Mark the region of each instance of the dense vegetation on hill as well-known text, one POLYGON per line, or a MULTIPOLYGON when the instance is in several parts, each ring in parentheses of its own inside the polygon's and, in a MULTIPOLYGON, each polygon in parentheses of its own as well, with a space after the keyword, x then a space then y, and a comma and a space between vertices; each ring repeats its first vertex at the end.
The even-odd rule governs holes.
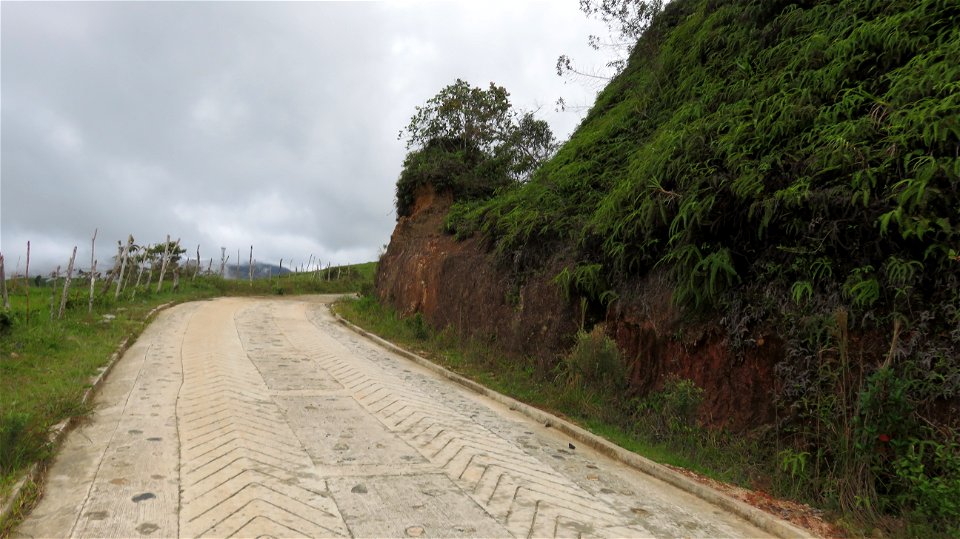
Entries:
POLYGON ((913 515, 943 533, 960 532, 960 422, 947 411, 960 399, 960 3, 935 0, 792 2, 773 0, 675 0, 657 17, 635 47, 626 69, 609 84, 572 138, 526 182, 500 188, 493 197, 460 201, 449 214, 447 228, 461 237, 482 233, 518 274, 538 271, 549 257, 565 252, 571 263, 557 281, 598 307, 629 300, 629 284, 654 271, 669 275, 675 301, 688 318, 725 332, 734 347, 751 346, 749 337, 757 327, 775 328, 786 345, 778 370, 782 419, 776 426, 784 472, 796 476, 799 492, 852 512, 913 515))

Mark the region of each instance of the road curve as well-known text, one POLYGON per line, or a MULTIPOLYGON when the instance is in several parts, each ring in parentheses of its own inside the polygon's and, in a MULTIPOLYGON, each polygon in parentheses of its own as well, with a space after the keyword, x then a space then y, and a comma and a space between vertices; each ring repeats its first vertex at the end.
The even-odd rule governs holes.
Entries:
POLYGON ((764 537, 762 530, 693 496, 582 447, 575 447, 559 434, 364 340, 333 321, 320 296, 276 299, 228 298, 180 305, 163 312, 122 357, 99 392, 93 417, 70 433, 48 473, 42 500, 14 534, 22 537, 764 537))

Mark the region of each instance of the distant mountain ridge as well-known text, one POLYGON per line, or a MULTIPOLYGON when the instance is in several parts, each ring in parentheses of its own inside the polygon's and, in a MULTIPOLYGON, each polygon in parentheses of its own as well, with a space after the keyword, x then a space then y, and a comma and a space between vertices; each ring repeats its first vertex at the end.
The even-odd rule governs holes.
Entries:
MULTIPOLYGON (((253 278, 266 278, 277 275, 284 275, 292 272, 290 269, 269 263, 261 262, 255 262, 253 265, 253 278)), ((224 269, 224 277, 228 279, 245 279, 249 277, 249 264, 236 265, 227 263, 224 269)), ((204 274, 209 266, 212 273, 219 273, 219 264, 216 260, 211 265, 207 259, 207 264, 201 263, 201 272, 204 274)), ((191 273, 196 266, 196 260, 186 260, 181 265, 182 270, 191 273)))
MULTIPOLYGON (((267 278, 271 276, 284 275, 292 272, 290 269, 269 263, 255 262, 253 265, 253 278, 267 278)), ((225 272, 225 278, 229 278, 236 279, 236 278, 245 279, 249 277, 249 264, 241 264, 238 269, 237 265, 227 265, 225 272)))

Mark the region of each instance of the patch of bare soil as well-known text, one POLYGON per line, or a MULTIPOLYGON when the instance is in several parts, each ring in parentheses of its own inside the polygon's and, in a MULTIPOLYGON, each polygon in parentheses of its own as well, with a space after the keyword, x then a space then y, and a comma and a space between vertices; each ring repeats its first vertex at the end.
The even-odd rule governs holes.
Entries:
POLYGON ((836 526, 825 520, 823 511, 813 508, 808 505, 786 500, 777 499, 764 492, 749 490, 712 479, 690 470, 670 465, 664 465, 671 469, 709 487, 724 493, 765 512, 787 521, 820 537, 835 538, 844 538, 848 535, 836 526))

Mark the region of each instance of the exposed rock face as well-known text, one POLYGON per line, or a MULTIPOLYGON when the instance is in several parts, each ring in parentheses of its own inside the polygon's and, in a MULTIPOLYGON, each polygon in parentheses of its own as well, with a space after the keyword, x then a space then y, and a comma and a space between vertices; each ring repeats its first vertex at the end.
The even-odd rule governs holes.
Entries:
POLYGON ((376 288, 379 298, 406 314, 421 313, 434 327, 443 328, 449 326, 466 335, 493 340, 506 351, 548 362, 571 344, 579 320, 574 307, 567 302, 551 279, 556 272, 545 271, 541 276, 529 278, 519 288, 506 270, 500 267, 476 237, 461 242, 440 230, 452 200, 451 195, 435 193, 431 187, 422 187, 418 192, 412 213, 398 222, 386 252, 380 261, 376 278, 376 288))
MULTIPOLYGON (((419 312, 436 328, 449 327, 465 335, 492 340, 505 352, 537 361, 540 367, 549 367, 572 346, 581 318, 579 304, 566 300, 552 279, 568 262, 557 256, 542 272, 518 284, 508 268, 500 266, 477 237, 461 242, 442 231, 442 223, 453 201, 451 196, 424 186, 418 193, 411 216, 399 219, 388 248, 377 269, 376 290, 380 299, 407 315, 419 312)), ((782 355, 781 344, 773 338, 735 354, 722 336, 710 331, 693 343, 674 338, 681 324, 670 302, 670 287, 650 276, 639 285, 632 299, 620 301, 606 312, 605 329, 620 347, 628 364, 631 395, 642 395, 661 386, 671 375, 690 379, 704 389, 705 402, 700 417, 706 424, 742 429, 774 420, 774 366, 782 355)))
POLYGON ((690 332, 691 328, 682 324, 671 301, 670 286, 653 276, 645 279, 638 298, 619 302, 607 311, 606 331, 614 339, 629 364, 630 391, 640 395, 660 388, 665 380, 674 377, 692 380, 697 386, 704 389, 704 403, 701 407, 700 418, 704 424, 741 430, 771 422, 775 419, 774 393, 779 389, 774 367, 783 357, 782 343, 772 336, 758 337, 755 344, 745 346, 739 351, 733 351, 727 338, 718 331, 704 331, 699 336, 676 338, 680 331, 690 332))
POLYGON ((391 237, 387 250, 380 260, 375 280, 377 293, 381 300, 390 303, 405 315, 421 312, 430 320, 437 304, 435 295, 438 287, 439 263, 451 256, 451 250, 463 251, 463 247, 441 232, 440 228, 445 214, 452 203, 452 195, 437 195, 432 188, 421 188, 410 216, 400 218, 391 237))

